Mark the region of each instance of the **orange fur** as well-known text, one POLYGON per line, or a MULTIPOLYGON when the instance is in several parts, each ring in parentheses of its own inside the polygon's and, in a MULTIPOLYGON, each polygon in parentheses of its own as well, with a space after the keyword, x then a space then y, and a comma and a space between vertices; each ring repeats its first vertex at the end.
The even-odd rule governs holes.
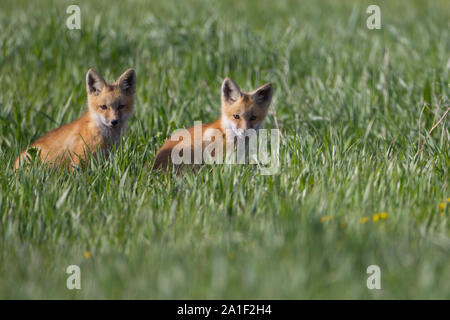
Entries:
MULTIPOLYGON (((222 134, 224 143, 227 138, 227 128, 239 133, 244 132, 249 129, 260 129, 267 114, 273 93, 273 89, 270 83, 266 84, 251 92, 242 92, 236 84, 231 79, 226 78, 222 85, 222 99, 221 115, 218 119, 211 123, 201 125, 202 139, 208 129, 218 129, 222 134), (238 119, 234 118, 238 115, 238 119)), ((171 139, 167 140, 160 149, 157 154, 154 166, 156 168, 166 168, 171 162, 171 156, 173 149, 183 141, 182 137, 175 141, 173 135, 171 139)), ((203 150, 210 142, 201 140, 202 145, 196 145, 196 141, 192 138, 196 127, 194 126, 186 129, 191 136, 190 144, 191 154, 193 156, 193 150, 198 147, 203 150)))
MULTIPOLYGON (((56 166, 63 166, 80 165, 90 155, 94 155, 98 152, 105 152, 106 156, 111 146, 119 144, 128 119, 134 108, 134 97, 136 81, 136 76, 134 70, 128 68, 115 83, 107 83, 95 70, 89 69, 86 78, 86 85, 88 96, 88 111, 80 118, 51 131, 31 144, 29 148, 36 148, 40 154, 41 161, 56 166)), ((28 162, 28 147, 15 161, 15 169, 19 168, 22 164, 28 162)))

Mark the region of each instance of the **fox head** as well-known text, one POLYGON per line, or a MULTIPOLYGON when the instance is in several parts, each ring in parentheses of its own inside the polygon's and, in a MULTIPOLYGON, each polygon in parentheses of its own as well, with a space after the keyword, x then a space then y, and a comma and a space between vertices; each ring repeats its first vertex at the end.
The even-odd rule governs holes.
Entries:
POLYGON ((94 69, 89 69, 86 76, 86 85, 88 100, 89 111, 98 125, 104 128, 123 128, 133 112, 134 104, 134 95, 136 88, 136 72, 132 69, 128 69, 113 83, 107 83, 94 69))
POLYGON ((222 109, 222 113, 221 120, 223 129, 231 129, 235 135, 240 136, 245 135, 246 130, 253 129, 257 131, 261 128, 268 111, 269 105, 270 105, 273 93, 273 88, 271 83, 268 83, 251 92, 242 92, 236 83, 228 77, 223 82, 221 91, 222 109))

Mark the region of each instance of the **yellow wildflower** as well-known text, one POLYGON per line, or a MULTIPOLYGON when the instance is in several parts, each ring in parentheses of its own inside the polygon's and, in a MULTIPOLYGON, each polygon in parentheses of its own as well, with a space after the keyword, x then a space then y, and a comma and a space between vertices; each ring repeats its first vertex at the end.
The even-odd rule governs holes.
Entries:
POLYGON ((450 198, 448 198, 447 197, 446 202, 450 202, 450 198))
POLYGON ((363 224, 367 222, 368 221, 368 217, 363 217, 362 219, 361 217, 360 223, 363 224))
POLYGON ((327 216, 322 216, 320 219, 320 220, 323 224, 324 222, 333 220, 333 216, 329 215, 325 215, 327 216))
POLYGON ((89 259, 91 257, 91 253, 88 251, 84 251, 84 252, 83 256, 87 259, 89 259))
POLYGON ((373 215, 373 221, 376 222, 380 219, 380 214, 377 213, 373 215))
POLYGON ((446 206, 447 205, 443 202, 441 203, 440 204, 440 211, 444 211, 444 210, 446 206))
POLYGON ((381 220, 382 219, 386 219, 387 217, 387 213, 386 212, 382 212, 380 215, 381 220))

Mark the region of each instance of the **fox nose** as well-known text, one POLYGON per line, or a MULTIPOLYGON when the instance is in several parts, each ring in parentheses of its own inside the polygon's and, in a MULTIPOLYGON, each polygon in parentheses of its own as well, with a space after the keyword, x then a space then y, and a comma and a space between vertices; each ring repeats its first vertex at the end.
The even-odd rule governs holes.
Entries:
POLYGON ((119 120, 115 119, 117 120, 112 120, 111 123, 112 126, 115 126, 119 124, 119 120))

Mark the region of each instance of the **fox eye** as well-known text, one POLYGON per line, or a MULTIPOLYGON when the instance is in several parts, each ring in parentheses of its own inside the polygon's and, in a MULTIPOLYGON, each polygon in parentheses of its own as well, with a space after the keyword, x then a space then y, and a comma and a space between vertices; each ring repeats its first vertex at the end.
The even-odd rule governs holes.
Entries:
POLYGON ((101 105, 100 108, 104 110, 108 109, 107 108, 107 106, 105 105, 101 105))
POLYGON ((118 109, 122 109, 126 106, 124 105, 120 105, 119 104, 118 109))
POLYGON ((239 115, 235 114, 234 117, 234 119, 238 119, 241 117, 239 115))
POLYGON ((256 116, 252 115, 250 118, 251 122, 253 120, 256 120, 256 116))

